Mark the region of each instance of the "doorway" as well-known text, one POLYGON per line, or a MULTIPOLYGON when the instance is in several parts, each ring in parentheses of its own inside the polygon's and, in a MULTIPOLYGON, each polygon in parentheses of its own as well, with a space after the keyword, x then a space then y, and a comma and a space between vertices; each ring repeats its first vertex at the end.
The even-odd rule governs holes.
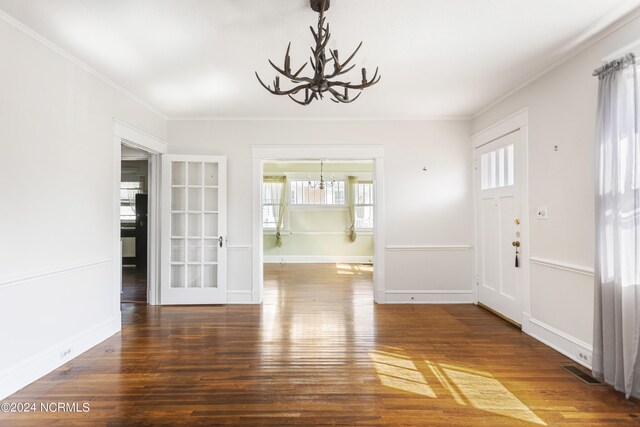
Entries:
POLYGON ((147 276, 148 236, 149 154, 141 150, 122 145, 121 154, 120 205, 120 228, 122 263, 122 282, 121 303, 148 304, 148 284, 147 276))
POLYGON ((372 160, 324 160, 303 160, 265 161, 263 165, 262 206, 263 249, 265 287, 265 304, 279 294, 300 292, 300 298, 317 300, 323 298, 325 293, 336 295, 336 286, 342 295, 351 295, 350 299, 373 298, 374 242, 373 238, 375 197, 372 160))
POLYGON ((526 158, 522 129, 518 129, 475 148, 476 177, 475 184, 477 223, 477 266, 478 300, 479 304, 518 326, 522 324, 524 278, 523 268, 526 264, 525 216, 523 189, 526 184, 526 158))
MULTIPOLYGON (((272 162, 282 162, 301 161, 315 163, 316 168, 325 160, 350 162, 367 161, 371 164, 371 178, 373 185, 373 198, 374 202, 372 207, 374 223, 372 228, 373 252, 373 262, 375 267, 371 273, 374 302, 384 303, 386 299, 384 280, 385 250, 384 215, 384 148, 377 146, 346 146, 256 146, 252 147, 253 163, 252 187, 253 211, 253 230, 252 259, 253 272, 252 301, 255 304, 263 302, 264 286, 265 237, 264 222, 263 190, 265 171, 265 164, 272 162)), ((315 223, 324 224, 322 217, 315 223)), ((312 175, 320 175, 319 170, 312 175)), ((318 176, 312 181, 320 180, 318 176)), ((340 234, 347 235, 344 230, 340 234)), ((291 193, 286 195, 291 198, 291 193)), ((309 177, 307 172, 307 183, 309 177)), ((328 176, 325 180, 332 178, 328 176)))

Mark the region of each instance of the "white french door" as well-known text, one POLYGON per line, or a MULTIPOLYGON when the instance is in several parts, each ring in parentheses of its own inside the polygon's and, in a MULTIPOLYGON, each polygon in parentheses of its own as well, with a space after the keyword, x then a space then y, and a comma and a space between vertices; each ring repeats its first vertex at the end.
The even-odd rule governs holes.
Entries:
POLYGON ((162 155, 162 271, 160 295, 160 304, 226 304, 226 203, 226 157, 215 156, 162 155))
POLYGON ((524 262, 521 226, 522 210, 521 188, 525 178, 524 156, 521 138, 521 131, 518 130, 479 147, 475 151, 476 179, 477 227, 478 284, 478 299, 480 303, 518 324, 522 322, 522 292, 523 282, 522 267, 524 262))

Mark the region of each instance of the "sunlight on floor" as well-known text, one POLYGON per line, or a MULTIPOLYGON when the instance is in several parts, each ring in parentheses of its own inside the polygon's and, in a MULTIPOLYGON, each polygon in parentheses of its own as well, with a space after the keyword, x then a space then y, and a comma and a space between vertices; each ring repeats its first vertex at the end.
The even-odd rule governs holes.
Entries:
POLYGON ((370 273, 368 272, 373 272, 373 265, 367 264, 336 264, 336 273, 343 275, 361 275, 365 272, 370 273))
POLYGON ((436 394, 428 384, 423 374, 417 370, 416 366, 411 360, 389 354, 385 352, 373 352, 368 355, 372 361, 380 380, 383 385, 405 391, 422 395, 429 397, 436 398, 436 394))
MULTIPOLYGON (((484 411, 540 425, 547 425, 500 382, 489 373, 466 368, 455 365, 425 361, 429 373, 435 380, 433 384, 439 383, 454 400, 458 404, 462 406, 469 406, 484 411)), ((428 383, 423 373, 417 368, 416 363, 408 357, 400 354, 380 350, 369 353, 370 358, 382 385, 431 398, 438 398, 434 390, 428 383)))

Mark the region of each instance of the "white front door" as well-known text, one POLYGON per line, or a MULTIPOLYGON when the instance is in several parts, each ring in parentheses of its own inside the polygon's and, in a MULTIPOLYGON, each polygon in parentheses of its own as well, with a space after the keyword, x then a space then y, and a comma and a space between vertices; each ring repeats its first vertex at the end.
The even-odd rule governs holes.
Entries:
POLYGON ((516 131, 475 149, 476 178, 478 277, 478 299, 480 303, 519 324, 522 320, 522 279, 521 268, 523 264, 521 233, 521 187, 525 171, 521 138, 521 131, 516 131), (519 266, 516 266, 516 249, 518 261, 519 266))
POLYGON ((162 174, 162 266, 160 297, 161 304, 226 304, 226 157, 218 156, 201 156, 163 155, 162 174))

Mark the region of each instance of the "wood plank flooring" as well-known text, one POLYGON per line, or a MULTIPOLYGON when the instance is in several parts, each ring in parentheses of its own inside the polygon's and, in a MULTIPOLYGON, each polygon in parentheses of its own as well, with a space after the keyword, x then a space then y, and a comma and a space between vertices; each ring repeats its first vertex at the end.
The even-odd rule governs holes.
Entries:
POLYGON ((146 266, 139 267, 124 267, 122 273, 122 289, 121 300, 122 302, 143 304, 147 304, 147 273, 146 266))
POLYGON ((123 331, 2 402, 67 402, 90 403, 89 413, 42 413, 0 414, 1 426, 73 425, 279 425, 326 425, 513 426, 524 425, 573 426, 640 425, 640 406, 606 386, 588 386, 560 367, 573 362, 481 309, 471 305, 373 305, 370 266, 332 265, 270 265, 266 266, 264 305, 237 306, 155 307, 123 303, 123 331))

